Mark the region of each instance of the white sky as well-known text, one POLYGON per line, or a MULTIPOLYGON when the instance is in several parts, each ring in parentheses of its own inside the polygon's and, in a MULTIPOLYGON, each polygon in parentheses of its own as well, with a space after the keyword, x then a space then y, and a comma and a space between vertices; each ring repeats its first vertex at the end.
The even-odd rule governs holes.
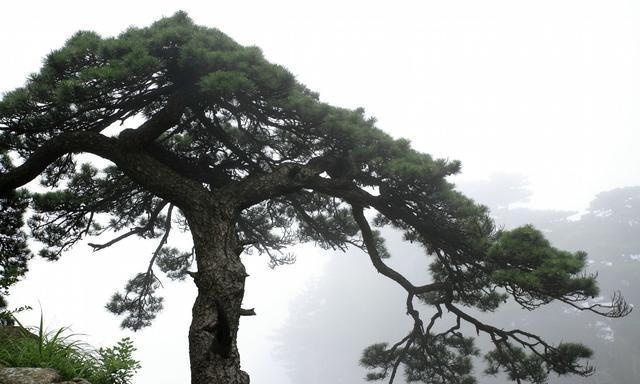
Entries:
MULTIPOLYGON (((28 74, 39 69, 42 57, 79 29, 92 29, 104 35, 114 35, 131 25, 143 26, 183 8, 199 24, 218 28, 243 44, 260 46, 271 61, 284 65, 326 101, 339 106, 363 107, 380 121, 378 125, 396 137, 409 137, 417 148, 433 155, 463 160, 463 179, 486 178, 495 173, 519 173, 528 176, 533 193, 531 207, 582 210, 595 193, 617 187, 640 184, 639 170, 640 74, 638 67, 640 3, 632 1, 394 1, 308 2, 296 1, 68 1, 5 1, 0 7, 0 49, 1 55, 0 92, 21 85, 28 74)), ((73 325, 75 331, 93 334, 98 343, 109 342, 119 333, 116 320, 101 309, 110 293, 140 268, 127 269, 113 262, 144 264, 153 246, 130 243, 127 247, 104 251, 105 255, 89 255, 85 246, 55 265, 36 265, 25 283, 17 287, 14 301, 39 299, 54 324, 73 325), (144 257, 126 254, 139 248, 144 257), (53 297, 65 297, 66 305, 53 297)), ((244 322, 241 354, 254 383, 287 382, 281 368, 267 357, 270 348, 269 329, 285 318, 287 302, 314 277, 319 278, 323 259, 311 256, 294 268, 264 274, 264 263, 250 263, 249 295, 260 316, 244 322)), ((168 297, 167 309, 155 326, 136 337, 145 368, 137 384, 187 382, 186 335, 192 292, 185 283, 168 297)))

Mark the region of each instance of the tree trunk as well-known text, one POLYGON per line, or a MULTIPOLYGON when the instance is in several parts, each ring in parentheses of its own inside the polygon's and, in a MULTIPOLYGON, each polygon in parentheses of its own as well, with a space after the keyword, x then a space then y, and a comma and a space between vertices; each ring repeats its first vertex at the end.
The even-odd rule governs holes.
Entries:
POLYGON ((189 332, 189 341, 192 384, 249 384, 249 375, 240 369, 240 359, 236 342, 242 301, 244 293, 244 282, 247 275, 244 266, 239 258, 238 241, 235 226, 237 214, 230 209, 218 208, 212 211, 207 209, 196 212, 186 212, 194 242, 198 272, 193 276, 199 292, 192 310, 192 321, 189 332))

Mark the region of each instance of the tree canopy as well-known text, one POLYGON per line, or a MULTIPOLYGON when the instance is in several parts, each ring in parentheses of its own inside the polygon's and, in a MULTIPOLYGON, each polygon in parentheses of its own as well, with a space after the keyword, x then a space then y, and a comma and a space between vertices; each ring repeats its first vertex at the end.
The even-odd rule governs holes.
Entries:
POLYGON ((585 274, 585 253, 557 250, 534 227, 526 226, 510 231, 496 230, 487 209, 459 193, 446 178, 460 171, 460 162, 437 159, 412 149, 409 142, 383 133, 362 109, 350 110, 325 104, 283 67, 269 63, 258 48, 241 46, 216 29, 197 26, 182 12, 143 28, 131 28, 115 38, 104 38, 92 32, 78 32, 61 48, 48 55, 40 72, 32 75, 24 86, 5 94, 0 104, 0 150, 4 159, 0 170, 2 278, 10 283, 26 271, 27 252, 22 218, 30 207, 29 235, 43 245, 39 255, 53 261, 84 238, 116 231, 113 240, 89 245, 99 251, 131 236, 159 239, 147 269, 134 276, 106 307, 124 318, 122 325, 136 330, 149 325, 163 305, 158 292, 161 271, 170 279, 193 279, 198 289, 189 336, 192 382, 248 383, 248 375, 241 370, 236 341, 240 316, 256 313, 241 307, 246 274, 239 255, 251 249, 266 255, 273 266, 294 261, 288 248, 299 242, 313 242, 326 249, 360 248, 368 254, 375 269, 407 290, 406 308, 415 324, 406 337, 394 344, 375 344, 365 350, 361 363, 372 370, 368 378, 394 380, 401 365, 407 380, 429 383, 473 383, 472 358, 479 354, 472 337, 462 335, 459 325, 464 321, 490 337, 496 349, 485 353, 489 374, 504 370, 513 381, 545 382, 548 373, 588 375, 592 369, 581 360, 591 355, 589 348, 571 343, 552 345, 528 331, 499 329, 470 315, 465 307, 494 312, 509 296, 529 310, 558 299, 575 308, 613 317, 625 316, 630 309, 617 293, 611 304, 585 303, 599 293, 594 275, 585 274), (384 238, 373 227, 391 226, 403 232, 405 240, 421 244, 430 264, 431 283, 417 286, 384 263, 393 254, 384 247, 384 238), (174 227, 192 233, 192 249, 172 248, 168 235, 174 227), (433 328, 445 309, 454 315, 458 322, 442 333, 433 328), (422 317, 414 305, 415 300, 434 307, 431 317, 422 317), (83 154, 99 155, 109 164, 91 163, 83 154), (22 188, 39 176, 41 188, 22 188))

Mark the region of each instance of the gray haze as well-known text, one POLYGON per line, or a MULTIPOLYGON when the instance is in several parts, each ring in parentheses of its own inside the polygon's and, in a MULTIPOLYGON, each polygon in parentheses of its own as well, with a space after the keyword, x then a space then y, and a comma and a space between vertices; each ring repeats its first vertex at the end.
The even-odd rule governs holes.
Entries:
MULTIPOLYGON (((434 155, 463 161, 463 174, 454 180, 481 202, 494 206, 505 226, 531 221, 545 225, 585 211, 596 193, 639 184, 640 73, 638 64, 640 3, 633 1, 547 0, 524 2, 508 0, 428 2, 402 1, 326 1, 308 4, 298 1, 163 1, 145 2, 117 1, 6 1, 1 10, 0 47, 3 53, 0 92, 20 86, 28 74, 39 69, 42 57, 79 29, 90 29, 111 37, 131 25, 143 26, 183 8, 199 24, 218 28, 243 44, 261 46, 267 58, 288 68, 304 83, 332 104, 352 108, 361 106, 395 137, 409 137, 416 148, 434 155)), ((355 382, 364 374, 356 365, 361 349, 372 342, 397 339, 406 329, 402 292, 373 271, 363 254, 324 254, 309 245, 296 248, 298 264, 271 271, 257 255, 245 257, 249 272, 246 307, 256 307, 258 317, 242 320, 239 343, 245 369, 252 375, 252 383, 355 382)), ((145 266, 155 243, 132 241, 93 255, 87 246, 78 246, 56 264, 35 261, 25 281, 15 287, 11 303, 41 305, 51 327, 70 325, 96 345, 109 344, 130 333, 118 329, 118 320, 102 309, 111 294, 145 266)), ((186 337, 194 291, 190 285, 165 282, 166 308, 152 327, 133 335, 143 367, 135 383, 170 384, 188 382, 188 365, 186 337)), ((400 249, 392 261, 418 281, 427 279, 421 254, 391 239, 400 249)), ((38 310, 23 315, 23 321, 36 323, 38 310)))
MULTIPOLYGON (((395 343, 408 333, 413 323, 405 313, 406 293, 393 282, 376 273, 365 255, 356 249, 343 254, 332 254, 324 272, 324 279, 293 301, 288 321, 274 340, 280 343, 279 356, 287 367, 292 381, 314 384, 330 383, 364 383, 365 370, 356 365, 365 346, 380 342, 395 343)), ((504 186, 506 193, 491 194, 492 208, 497 224, 506 228, 532 223, 543 230, 554 244, 566 250, 586 250, 589 254, 589 272, 598 273, 602 297, 598 300, 605 301, 615 290, 621 290, 630 303, 640 304, 640 186, 614 190, 599 194, 581 218, 568 220, 574 212, 517 208, 502 208, 526 193, 516 194, 512 190, 526 191, 521 188, 527 181, 517 176, 500 175, 485 182, 465 185, 465 191, 479 201, 489 203, 482 194, 486 185, 504 186)), ((640 353, 640 334, 637 329, 637 312, 624 319, 608 319, 587 313, 580 313, 560 304, 553 304, 532 312, 522 309, 514 303, 507 303, 494 314, 476 314, 491 324, 507 329, 517 328, 533 331, 553 342, 582 342, 595 351, 596 374, 588 378, 570 377, 551 377, 550 384, 578 383, 601 384, 632 383, 640 379, 640 368, 637 364, 640 353)), ((386 262, 412 279, 416 284, 423 283, 430 260, 421 248, 404 243, 396 232, 386 230, 387 245, 394 256, 386 262)), ((482 384, 506 383, 503 377, 482 376, 483 361, 478 358, 475 369, 482 384)), ((426 319, 435 312, 430 307, 421 307, 420 312, 426 319)), ((477 340, 478 346, 488 351, 489 341, 481 337, 477 340)), ((468 327, 465 335, 474 336, 476 332, 468 327)), ((453 319, 449 319, 449 326, 453 325, 453 319)))

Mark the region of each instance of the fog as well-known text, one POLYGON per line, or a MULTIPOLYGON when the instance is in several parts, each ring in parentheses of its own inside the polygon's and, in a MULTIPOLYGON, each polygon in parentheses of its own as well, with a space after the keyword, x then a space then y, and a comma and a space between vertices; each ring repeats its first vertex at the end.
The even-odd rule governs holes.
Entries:
MULTIPOLYGON (((218 28, 242 44, 259 46, 269 60, 289 69, 324 101, 348 108, 364 107, 367 115, 377 118, 377 126, 394 136, 410 138, 415 148, 438 157, 462 160, 463 173, 451 179, 467 194, 491 208, 498 224, 508 227, 531 222, 546 230, 554 243, 571 249, 588 248, 605 290, 623 289, 637 295, 638 262, 628 256, 640 253, 632 239, 638 228, 630 226, 628 238, 604 237, 624 233, 610 221, 597 218, 590 204, 599 193, 639 184, 640 73, 638 66, 640 4, 632 1, 517 1, 386 2, 369 1, 304 3, 292 1, 181 2, 159 1, 150 3, 117 1, 11 2, 2 6, 0 92, 22 85, 28 74, 37 71, 43 57, 79 29, 95 30, 104 36, 114 36, 131 25, 143 26, 183 8, 199 24, 218 28)), ((293 248, 299 262, 270 271, 265 257, 243 255, 249 274, 245 307, 256 307, 257 316, 241 320, 239 346, 244 368, 252 375, 252 383, 360 383, 365 372, 357 365, 361 350, 371 343, 398 340, 409 328, 402 289, 375 272, 364 254, 324 252, 308 244, 293 248)), ((97 346, 111 344, 124 335, 134 338, 143 367, 134 383, 188 383, 187 333, 195 291, 190 282, 164 282, 165 309, 151 327, 135 334, 118 329, 119 320, 103 309, 111 294, 145 266, 156 243, 130 240, 95 254, 85 244, 76 247, 55 264, 34 259, 25 280, 12 288, 11 305, 31 304, 35 309, 19 316, 25 323, 36 324, 41 308, 49 327, 69 326, 97 346)), ((536 317, 510 305, 504 323, 523 322, 551 335, 605 335, 586 339, 603 351, 604 372, 624 371, 638 351, 630 346, 610 347, 607 328, 630 337, 635 314, 617 324, 597 323, 602 319, 577 320, 567 313, 552 325, 541 321, 564 311, 554 306, 536 317), (626 350, 627 357, 615 355, 626 350)), ((421 251, 402 243, 396 234, 386 230, 393 256, 389 262, 417 282, 428 281, 427 261, 421 251)), ((594 376, 592 383, 608 383, 606 376, 594 376)))
MULTIPOLYGON (((312 286, 293 301, 288 321, 279 331, 279 357, 288 369, 292 382, 319 383, 349 383, 364 382, 365 369, 354 365, 365 347, 377 342, 395 343, 407 334, 413 325, 404 308, 405 291, 392 282, 386 280, 374 271, 366 255, 356 250, 343 254, 331 254, 320 283, 312 286)), ((603 301, 617 290, 621 290, 629 303, 640 303, 640 239, 638 235, 640 219, 640 186, 607 191, 596 196, 586 213, 575 219, 571 211, 535 210, 524 208, 502 208, 516 197, 521 201, 522 192, 491 195, 496 223, 506 228, 532 223, 540 228, 555 245, 568 250, 586 250, 589 254, 589 273, 597 273, 603 301)), ((636 312, 624 319, 609 319, 574 310, 565 305, 552 304, 531 312, 510 301, 494 314, 473 313, 500 328, 530 330, 553 342, 581 342, 595 349, 593 364, 596 368, 595 374, 586 378, 551 375, 549 383, 634 383, 639 376, 637 360, 640 355, 640 335, 637 330, 636 312)), ((397 232, 386 230, 387 245, 397 256, 385 261, 417 284, 424 282, 429 260, 420 247, 408 245, 397 232)), ((521 191, 526 179, 501 175, 484 183, 469 183, 467 193, 481 202, 485 185, 497 185, 521 191)), ((483 376, 484 362, 478 358, 475 369, 481 384, 506 383, 504 377, 483 376)), ((488 351, 490 342, 481 336, 476 344, 488 351)), ((418 308, 425 318, 434 313, 433 309, 423 306, 418 308)), ((442 329, 454 325, 454 319, 448 319, 442 329)), ((467 335, 475 336, 475 330, 468 326, 467 335)))

